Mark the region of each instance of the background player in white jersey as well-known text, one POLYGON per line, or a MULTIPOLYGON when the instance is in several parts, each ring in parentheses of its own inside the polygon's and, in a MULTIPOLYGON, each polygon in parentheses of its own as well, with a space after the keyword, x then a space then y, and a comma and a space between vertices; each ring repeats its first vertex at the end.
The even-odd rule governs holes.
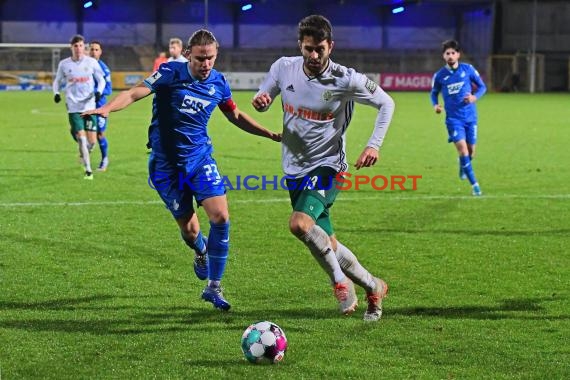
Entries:
POLYGON ((54 102, 58 104, 61 100, 60 89, 65 85, 65 99, 71 131, 79 146, 79 150, 85 169, 84 179, 93 179, 88 144, 95 144, 97 131, 97 121, 95 116, 81 116, 82 112, 95 108, 96 102, 100 99, 105 87, 105 81, 103 73, 97 61, 93 58, 85 55, 85 45, 83 36, 77 34, 70 40, 72 56, 64 59, 59 62, 56 76, 53 83, 54 102))
POLYGON ((169 42, 169 52, 170 56, 167 61, 169 62, 173 61, 180 62, 188 62, 188 60, 183 54, 183 43, 181 39, 177 38, 171 38, 169 42))
POLYGON ((377 108, 378 114, 372 135, 354 166, 358 169, 374 165, 378 159, 378 152, 390 123, 394 109, 394 101, 378 85, 353 69, 335 63, 328 58, 334 46, 331 23, 324 17, 312 14, 299 22, 298 36, 302 57, 282 57, 274 63, 251 104, 257 111, 265 111, 280 93, 283 109, 282 165, 285 174, 292 178, 288 183, 293 211, 289 222, 291 232, 307 246, 314 257, 330 277, 342 312, 350 315, 358 304, 352 280, 365 289, 368 303, 364 318, 368 321, 376 321, 381 317, 382 309, 381 300, 387 293, 388 287, 384 281, 371 275, 358 261, 354 254, 336 239, 328 212, 339 190, 337 176, 348 169, 345 152, 345 133, 352 116, 355 101, 377 108))
POLYGON ((229 252, 229 234, 230 222, 225 187, 212 154, 213 150, 211 140, 208 135, 207 126, 213 111, 218 107, 230 122, 246 132, 279 141, 281 136, 264 128, 237 107, 233 100, 229 85, 224 76, 213 68, 218 52, 218 43, 211 32, 203 29, 192 34, 188 43, 189 63, 169 62, 161 64, 159 69, 137 86, 122 92, 109 103, 100 108, 86 113, 107 117, 110 112, 118 111, 154 92, 152 119, 149 129, 149 138, 152 150, 149 160, 149 175, 154 187, 178 224, 183 239, 195 252, 194 270, 198 278, 209 280, 202 293, 202 299, 212 303, 214 307, 223 310, 231 309, 230 303, 224 298, 220 284, 224 273, 229 252), (193 203, 194 200, 203 207, 210 221, 210 231, 207 240, 203 237, 193 203))
MULTIPOLYGON (((107 96, 111 95, 112 91, 111 71, 104 61, 100 58, 103 52, 101 43, 98 41, 92 41, 90 44, 90 56, 97 60, 104 74, 105 82, 105 87, 100 98, 96 103, 96 107, 99 108, 107 103, 107 96)), ((107 118, 97 117, 97 136, 102 158, 97 170, 102 171, 106 171, 109 163, 108 154, 108 142, 105 134, 108 124, 107 118)))

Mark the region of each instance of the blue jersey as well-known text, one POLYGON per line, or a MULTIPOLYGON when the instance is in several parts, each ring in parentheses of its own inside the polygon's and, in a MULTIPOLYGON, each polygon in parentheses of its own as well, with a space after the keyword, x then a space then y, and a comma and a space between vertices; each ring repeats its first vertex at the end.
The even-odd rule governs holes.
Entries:
POLYGON ((208 78, 202 81, 192 77, 187 63, 173 62, 163 63, 158 70, 143 81, 154 93, 152 119, 149 129, 149 140, 154 154, 167 160, 179 167, 183 167, 190 161, 212 153, 211 140, 207 133, 207 124, 216 106, 231 100, 232 95, 228 84, 224 76, 216 70, 212 69, 208 78))
POLYGON ((432 105, 438 104, 438 96, 441 91, 443 98, 447 121, 454 120, 459 120, 463 122, 477 122, 476 108, 474 103, 465 103, 464 98, 471 93, 479 99, 486 91, 486 87, 479 74, 472 65, 460 62, 458 68, 454 70, 447 65, 442 68, 434 75, 432 83, 431 97, 432 105), (472 85, 475 85, 476 89, 473 93, 472 85))
MULTIPOLYGON (((98 62, 103 72, 105 81, 105 87, 102 94, 101 93, 101 98, 99 102, 98 101, 95 106, 100 107, 107 103, 106 102, 106 96, 110 95, 112 92, 112 90, 111 73, 109 68, 102 60, 98 60, 98 62)), ((95 84, 95 88, 97 88, 97 81, 95 84)))

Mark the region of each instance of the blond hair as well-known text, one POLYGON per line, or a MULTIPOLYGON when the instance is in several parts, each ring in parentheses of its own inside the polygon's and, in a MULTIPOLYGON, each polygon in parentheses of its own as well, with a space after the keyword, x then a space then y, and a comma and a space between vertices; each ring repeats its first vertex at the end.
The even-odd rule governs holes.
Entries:
POLYGON ((169 45, 174 45, 176 44, 182 47, 183 45, 183 43, 181 39, 179 38, 171 38, 169 41, 169 45))

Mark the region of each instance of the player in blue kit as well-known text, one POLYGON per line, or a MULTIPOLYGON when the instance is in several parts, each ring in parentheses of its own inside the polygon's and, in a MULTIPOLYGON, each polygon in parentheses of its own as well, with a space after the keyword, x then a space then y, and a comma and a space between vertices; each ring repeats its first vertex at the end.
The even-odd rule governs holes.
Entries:
MULTIPOLYGON (((99 108, 106 104, 107 100, 107 96, 111 95, 112 91, 111 72, 108 66, 100 58, 102 54, 102 44, 98 41, 92 41, 90 44, 90 56, 97 60, 103 72, 105 81, 105 87, 99 99, 96 103, 96 107, 99 108)), ((97 138, 101 153, 102 158, 97 170, 100 171, 106 171, 109 163, 108 154, 108 142, 105 133, 107 126, 107 118, 101 117, 97 117, 97 138)))
POLYGON ((148 133, 152 152, 149 159, 150 180, 179 226, 183 240, 195 251, 194 269, 198 278, 210 280, 202 293, 202 298, 222 310, 230 310, 230 303, 224 298, 220 284, 225 270, 229 249, 229 214, 223 181, 212 154, 212 144, 207 132, 207 124, 215 108, 219 108, 230 122, 246 132, 279 141, 282 135, 267 130, 238 108, 232 99, 232 94, 224 76, 213 68, 218 52, 218 44, 213 34, 207 30, 202 29, 195 32, 190 38, 186 52, 189 63, 170 62, 160 65, 159 69, 138 85, 121 93, 109 103, 85 114, 95 114, 107 117, 110 112, 118 111, 154 92, 152 118, 148 133), (202 235, 193 203, 193 199, 203 207, 210 221, 210 231, 207 239, 202 235))
POLYGON ((486 93, 486 87, 479 74, 472 65, 459 62, 460 56, 460 46, 456 40, 447 40, 442 45, 443 59, 447 64, 436 73, 433 78, 431 94, 431 101, 436 113, 441 113, 442 108, 438 101, 438 94, 442 92, 446 115, 446 124, 448 132, 448 142, 453 142, 459 154, 459 160, 460 166, 459 171, 461 179, 468 178, 472 188, 472 194, 476 196, 482 195, 481 189, 476 179, 472 165, 477 137, 477 115, 476 108, 474 103, 486 93))

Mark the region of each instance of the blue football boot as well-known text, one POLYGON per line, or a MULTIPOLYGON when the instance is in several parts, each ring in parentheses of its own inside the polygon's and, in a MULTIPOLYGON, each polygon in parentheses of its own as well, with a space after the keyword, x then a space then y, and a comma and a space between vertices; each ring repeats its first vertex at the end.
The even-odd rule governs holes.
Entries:
POLYGON ((203 291, 201 297, 204 300, 212 303, 215 308, 225 311, 228 311, 231 307, 228 301, 224 298, 221 287, 214 287, 206 286, 203 291))

